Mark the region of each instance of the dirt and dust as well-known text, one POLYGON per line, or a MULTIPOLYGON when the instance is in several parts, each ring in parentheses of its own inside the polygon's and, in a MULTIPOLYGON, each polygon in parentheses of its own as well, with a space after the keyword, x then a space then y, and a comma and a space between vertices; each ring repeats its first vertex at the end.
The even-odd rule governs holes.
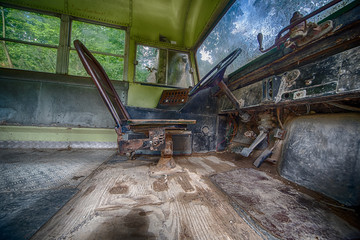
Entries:
MULTIPOLYGON (((291 182, 281 177, 278 173, 277 169, 277 165, 273 163, 265 161, 258 169, 252 164, 256 159, 262 152, 261 150, 255 150, 251 155, 251 156, 247 158, 237 154, 230 153, 224 152, 220 153, 198 154, 191 155, 197 157, 206 156, 213 156, 218 157, 221 161, 234 163, 235 167, 229 167, 229 165, 223 164, 218 164, 211 161, 206 161, 206 164, 218 172, 222 172, 227 171, 238 168, 251 168, 268 174, 272 177, 284 183, 288 186, 294 188, 301 193, 303 193, 310 196, 320 203, 325 205, 335 214, 346 221, 353 226, 360 229, 360 209, 356 208, 349 208, 328 197, 291 182)), ((181 159, 181 164, 186 167, 189 171, 196 173, 199 167, 195 164, 188 161, 181 159)), ((206 180, 207 176, 204 176, 203 179, 206 180)))
MULTIPOLYGON (((286 184, 287 186, 295 188, 298 191, 312 197, 318 202, 325 205, 335 214, 346 221, 353 226, 360 229, 360 208, 349 208, 326 196, 322 194, 308 189, 304 187, 300 186, 281 177, 278 173, 277 169, 277 165, 270 162, 265 161, 258 169, 252 164, 256 159, 262 152, 261 150, 256 150, 247 158, 237 154, 230 153, 224 152, 218 153, 214 153, 206 154, 212 156, 216 156, 220 158, 224 161, 228 161, 233 163, 237 166, 232 169, 241 168, 251 168, 268 174, 272 177, 286 184)), ((286 189, 283 190, 286 191, 286 189)))
POLYGON ((191 180, 187 172, 183 172, 185 173, 179 173, 170 177, 170 179, 175 179, 175 180, 181 187, 185 192, 191 192, 195 190, 190 182, 191 180))
MULTIPOLYGON (((259 233, 253 231, 233 208, 231 198, 227 195, 209 179, 214 174, 242 168, 250 168, 265 172, 270 176, 287 184, 278 191, 284 194, 291 193, 290 186, 301 192, 302 188, 283 179, 277 174, 276 166, 266 162, 262 164, 260 168, 256 168, 251 164, 261 152, 254 152, 250 158, 244 158, 234 154, 224 153, 194 154, 190 156, 176 156, 175 160, 178 166, 172 171, 152 174, 150 168, 154 163, 150 161, 140 160, 113 163, 99 167, 80 187, 82 187, 82 194, 78 195, 69 206, 59 213, 58 220, 47 225, 37 239, 43 239, 49 236, 63 235, 65 229, 73 229, 71 222, 82 222, 85 215, 95 212, 98 216, 90 220, 78 231, 72 235, 78 239, 120 239, 152 239, 156 237, 172 239, 198 239, 207 234, 223 238, 234 239, 260 239, 259 233), (84 202, 88 203, 85 209, 84 202)), ((286 212, 279 212, 274 215, 274 219, 284 222, 288 221, 286 212)), ((241 199, 249 205, 255 204, 260 199, 252 198, 246 199, 241 199)), ((255 181, 266 181, 265 177, 260 177, 255 181)), ((306 206, 306 200, 300 199, 301 204, 306 206)), ((320 202, 326 198, 319 197, 320 202)))
POLYGON ((250 217, 257 222, 256 226, 260 226, 268 232, 283 239, 300 239, 306 236, 314 237, 319 236, 324 239, 339 239, 339 236, 349 237, 359 233, 357 230, 351 227, 344 221, 334 216, 325 205, 320 203, 313 198, 300 192, 294 188, 286 185, 283 182, 273 178, 263 172, 253 169, 238 168, 238 169, 228 172, 216 174, 211 177, 212 181, 224 191, 234 202, 236 206, 244 211, 250 217))
POLYGON ((191 231, 190 231, 188 226, 186 225, 184 221, 183 220, 180 224, 181 228, 180 233, 180 239, 194 239, 191 234, 191 231))
POLYGON ((83 194, 84 197, 89 195, 90 194, 95 190, 96 186, 92 185, 93 186, 88 187, 83 194))
POLYGON ((90 236, 90 239, 123 239, 156 239, 155 235, 149 231, 149 226, 150 222, 149 218, 144 210, 140 208, 133 208, 127 215, 123 216, 115 216, 99 225, 93 232, 95 233, 90 236))
POLYGON ((75 180, 75 181, 85 177, 86 176, 75 176, 71 179, 74 180, 75 180))
POLYGON ((128 193, 129 189, 129 187, 121 182, 122 183, 116 183, 116 185, 109 190, 109 193, 112 194, 124 194, 128 193))
POLYGON ((165 176, 163 176, 154 181, 152 187, 154 191, 159 192, 160 192, 168 190, 167 177, 165 176))

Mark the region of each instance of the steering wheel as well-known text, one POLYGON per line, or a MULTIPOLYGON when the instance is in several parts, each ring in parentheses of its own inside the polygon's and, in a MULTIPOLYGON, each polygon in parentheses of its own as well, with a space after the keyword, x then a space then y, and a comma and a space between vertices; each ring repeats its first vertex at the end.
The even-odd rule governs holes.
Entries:
POLYGON ((216 84, 223 79, 223 77, 227 67, 237 58, 242 51, 240 48, 238 48, 235 50, 226 57, 221 61, 212 69, 192 88, 188 94, 190 96, 192 96, 198 92, 204 89, 209 87, 215 82, 216 84))

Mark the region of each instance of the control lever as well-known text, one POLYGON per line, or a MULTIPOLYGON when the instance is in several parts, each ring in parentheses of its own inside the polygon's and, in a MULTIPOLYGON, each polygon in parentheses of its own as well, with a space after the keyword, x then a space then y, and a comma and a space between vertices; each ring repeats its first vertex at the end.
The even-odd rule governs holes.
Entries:
POLYGON ((255 148, 256 147, 264 140, 267 135, 267 132, 262 130, 261 132, 260 130, 260 133, 251 145, 247 148, 243 148, 241 152, 240 153, 242 156, 247 157, 248 157, 255 148))
POLYGON ((264 50, 263 47, 262 43, 263 45, 263 34, 262 33, 258 33, 257 38, 259 45, 259 50, 262 51, 264 50))
POLYGON ((217 83, 217 84, 231 102, 235 107, 238 112, 240 117, 243 122, 247 122, 250 121, 251 116, 246 112, 241 109, 242 108, 241 104, 230 90, 224 82, 223 80, 222 80, 217 83))

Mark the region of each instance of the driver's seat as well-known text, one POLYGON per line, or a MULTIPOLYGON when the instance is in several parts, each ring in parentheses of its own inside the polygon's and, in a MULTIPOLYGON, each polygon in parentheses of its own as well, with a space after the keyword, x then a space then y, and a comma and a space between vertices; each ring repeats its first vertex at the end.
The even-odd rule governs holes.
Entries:
POLYGON ((171 119, 131 119, 130 116, 125 107, 122 103, 114 87, 103 68, 100 64, 90 52, 79 40, 75 40, 74 45, 83 65, 87 72, 91 77, 97 88, 102 98, 110 112, 114 120, 116 125, 115 129, 118 136, 118 150, 120 154, 125 154, 132 158, 136 150, 142 150, 149 149, 152 151, 161 151, 161 157, 157 166, 159 169, 176 167, 172 156, 173 154, 173 146, 172 135, 175 134, 177 135, 186 130, 187 124, 195 124, 197 120, 171 119))

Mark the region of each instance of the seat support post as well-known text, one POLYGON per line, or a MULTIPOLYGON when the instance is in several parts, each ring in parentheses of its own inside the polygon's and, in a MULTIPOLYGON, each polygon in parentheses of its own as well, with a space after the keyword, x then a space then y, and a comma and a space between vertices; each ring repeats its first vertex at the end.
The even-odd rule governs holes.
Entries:
POLYGON ((176 164, 173 158, 173 145, 172 134, 168 133, 166 133, 165 136, 165 146, 163 150, 161 152, 161 157, 158 163, 157 164, 157 169, 160 170, 164 170, 168 169, 175 168, 176 164))

